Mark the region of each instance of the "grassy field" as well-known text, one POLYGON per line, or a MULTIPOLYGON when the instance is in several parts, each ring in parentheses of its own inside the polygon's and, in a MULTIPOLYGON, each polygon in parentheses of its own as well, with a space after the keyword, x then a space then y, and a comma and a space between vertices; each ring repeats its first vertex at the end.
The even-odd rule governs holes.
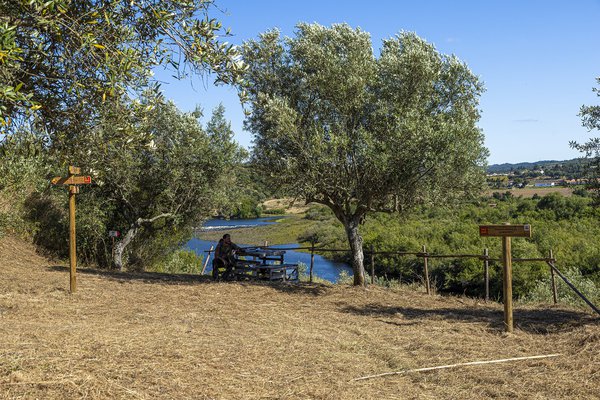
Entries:
POLYGON ((53 262, 37 255, 30 245, 6 236, 0 243, 0 399, 10 399, 328 399, 600 399, 600 327, 596 317, 569 308, 517 305, 515 334, 505 334, 502 328, 502 306, 465 298, 430 296, 409 289, 357 288, 342 285, 304 284, 214 283, 203 277, 156 274, 132 274, 85 270, 78 272, 78 293, 68 294, 68 273, 64 263, 53 262), (358 381, 352 379, 374 374, 450 364, 559 353, 559 357, 401 374, 358 381))

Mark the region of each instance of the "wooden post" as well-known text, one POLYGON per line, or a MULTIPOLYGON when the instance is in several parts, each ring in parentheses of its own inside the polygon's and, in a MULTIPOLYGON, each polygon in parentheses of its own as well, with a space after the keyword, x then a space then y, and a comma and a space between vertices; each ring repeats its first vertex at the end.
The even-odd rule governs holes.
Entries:
POLYGON ((374 258, 375 260, 374 248, 373 244, 370 245, 370 249, 371 257, 370 255, 371 269, 371 284, 374 284, 375 272, 375 265, 374 258))
POLYGON ((211 245, 211 246, 208 253, 207 253, 204 264, 202 270, 200 274, 203 275, 204 275, 205 271, 209 261, 212 250, 213 252, 213 247, 215 247, 211 245))
POLYGON ((484 275, 485 295, 485 301, 488 302, 489 300, 489 249, 485 248, 483 254, 485 258, 484 259, 484 275))
POLYGON ((532 237, 532 228, 530 224, 518 225, 513 225, 507 223, 500 225, 479 225, 479 232, 481 237, 502 237, 503 261, 503 289, 504 311, 504 317, 505 331, 509 332, 513 332, 513 313, 512 290, 512 268, 511 245, 511 237, 532 237))
POLYGON ((552 287, 553 299, 554 304, 557 304, 557 290, 554 267, 553 269, 552 267, 554 264, 553 256, 553 252, 551 248, 549 251, 549 255, 550 261, 553 264, 550 266, 551 278, 551 283, 552 287))
POLYGON ((70 270, 70 292, 73 293, 76 291, 76 223, 75 217, 76 215, 76 209, 75 196, 78 191, 78 187, 70 184, 69 189, 69 214, 70 218, 69 241, 70 270))
POLYGON ((513 331, 513 314, 512 291, 512 268, 511 245, 511 236, 502 236, 503 260, 503 289, 504 311, 504 317, 505 331, 512 333, 513 331))
POLYGON ((309 275, 309 282, 312 283, 313 281, 313 276, 314 258, 314 251, 315 245, 314 241, 312 242, 311 243, 311 257, 309 275))
POLYGON ((428 271, 428 259, 426 251, 426 246, 424 245, 423 244, 422 248, 424 263, 424 269, 426 288, 427 294, 430 295, 431 293, 429 276, 428 271))
POLYGON ((69 230, 69 245, 70 267, 70 292, 74 293, 76 290, 76 222, 75 218, 76 212, 75 195, 79 193, 79 185, 86 184, 91 184, 91 176, 79 176, 81 170, 79 167, 69 166, 67 177, 55 177, 50 181, 54 185, 64 185, 68 186, 69 192, 69 215, 70 219, 69 230))

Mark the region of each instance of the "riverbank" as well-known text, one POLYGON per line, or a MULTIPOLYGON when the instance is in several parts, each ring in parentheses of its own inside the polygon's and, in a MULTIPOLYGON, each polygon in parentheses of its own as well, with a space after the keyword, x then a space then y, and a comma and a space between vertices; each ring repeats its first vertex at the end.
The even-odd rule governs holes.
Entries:
MULTIPOLYGON (((299 250, 287 250, 285 258, 286 262, 303 264, 308 267, 311 263, 310 252, 306 249, 299 236, 316 228, 322 221, 305 218, 308 208, 301 209, 296 207, 293 212, 283 215, 252 220, 232 220, 228 221, 212 220, 207 221, 204 229, 197 232, 196 237, 186 244, 186 248, 203 255, 221 239, 224 233, 230 234, 234 243, 243 246, 263 246, 266 242, 270 246, 281 246, 293 249, 300 246, 299 250)), ((315 254, 313 274, 315 278, 335 283, 339 280, 340 276, 352 276, 352 270, 349 265, 343 262, 330 259, 331 253, 315 254)), ((276 202, 275 207, 281 206, 281 202, 276 202)))
POLYGON ((250 245, 264 245, 265 241, 270 245, 279 245, 293 243, 298 243, 298 236, 304 232, 317 227, 318 221, 309 220, 304 218, 304 214, 288 214, 275 217, 272 224, 267 225, 220 230, 204 230, 197 233, 196 237, 203 240, 218 242, 225 232, 231 234, 232 240, 236 243, 242 243, 250 245))

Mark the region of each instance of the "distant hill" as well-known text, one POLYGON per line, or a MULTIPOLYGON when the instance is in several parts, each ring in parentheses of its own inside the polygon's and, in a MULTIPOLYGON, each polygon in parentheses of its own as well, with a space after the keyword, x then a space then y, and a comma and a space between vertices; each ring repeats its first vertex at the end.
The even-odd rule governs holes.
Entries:
POLYGON ((559 165, 573 165, 580 164, 584 161, 580 158, 576 158, 569 160, 544 160, 533 162, 524 162, 512 164, 511 163, 495 164, 490 165, 487 169, 488 173, 507 173, 511 171, 520 170, 530 170, 536 167, 543 167, 559 165))

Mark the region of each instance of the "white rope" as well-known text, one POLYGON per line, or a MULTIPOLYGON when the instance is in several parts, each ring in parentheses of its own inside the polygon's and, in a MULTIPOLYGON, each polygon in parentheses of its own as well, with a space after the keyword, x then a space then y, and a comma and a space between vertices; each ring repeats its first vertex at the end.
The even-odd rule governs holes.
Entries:
POLYGON ((538 359, 556 357, 560 356, 562 354, 551 354, 547 355, 543 355, 522 357, 485 361, 478 361, 463 363, 461 363, 439 366, 422 368, 390 372, 380 374, 361 377, 352 379, 352 381, 356 381, 369 379, 393 375, 398 375, 416 372, 423 372, 427 371, 445 369, 466 366, 489 364, 498 363, 526 360, 538 359))

